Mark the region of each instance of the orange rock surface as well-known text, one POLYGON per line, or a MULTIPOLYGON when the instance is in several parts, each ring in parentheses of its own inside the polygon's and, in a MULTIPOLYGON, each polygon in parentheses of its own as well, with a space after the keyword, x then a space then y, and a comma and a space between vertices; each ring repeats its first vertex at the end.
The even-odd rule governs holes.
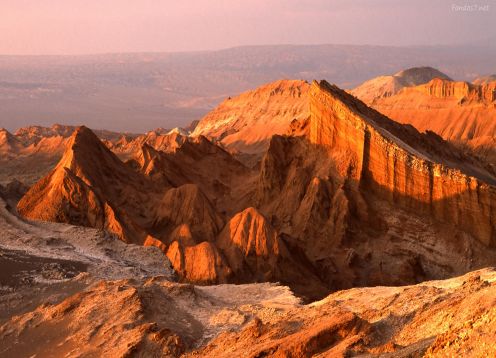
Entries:
POLYGON ((427 83, 403 88, 402 90, 388 97, 381 96, 370 87, 368 94, 366 88, 359 87, 351 92, 353 94, 382 113, 399 122, 412 125, 421 131, 431 130, 445 139, 461 145, 467 145, 493 164, 496 159, 496 139, 496 82, 489 77, 485 79, 477 80, 472 83, 451 81, 447 79, 433 79, 427 83))
POLYGON ((436 142, 436 138, 421 134, 411 128, 401 126, 355 100, 350 96, 337 88, 324 83, 318 84, 314 82, 311 91, 311 112, 310 141, 331 151, 333 155, 343 155, 348 162, 342 174, 375 191, 389 201, 419 212, 424 212, 441 221, 454 223, 463 229, 473 233, 484 243, 489 246, 494 246, 496 242, 492 204, 496 198, 496 193, 493 187, 487 184, 495 184, 496 180, 492 172, 476 167, 470 161, 459 157, 456 152, 442 151, 443 144, 436 142))
POLYGON ((228 98, 215 109, 201 119, 192 135, 202 135, 219 141, 229 149, 246 153, 259 153, 265 150, 270 139, 275 134, 285 134, 293 120, 302 120, 308 118, 308 103, 306 99, 309 85, 306 81, 286 80, 281 80, 261 87, 255 90, 244 93, 234 98, 228 98))
POLYGON ((403 88, 420 85, 428 82, 436 78, 447 80, 451 80, 448 76, 441 72, 431 67, 416 67, 404 70, 392 75, 380 76, 367 81, 362 84, 351 91, 352 94, 366 103, 371 103, 378 99, 392 96, 400 92, 403 88))
POLYGON ((52 173, 33 186, 19 203, 18 212, 25 217, 104 228, 127 242, 157 246, 167 255, 180 279, 198 283, 278 281, 288 285, 306 301, 318 298, 333 290, 357 286, 413 284, 427 279, 445 278, 495 263, 493 207, 495 178, 492 169, 476 158, 459 150, 432 133, 421 134, 413 128, 392 121, 340 89, 325 82, 313 82, 299 98, 295 89, 286 92, 287 81, 264 86, 258 108, 274 108, 273 97, 277 97, 277 106, 282 106, 286 95, 289 107, 294 109, 295 101, 307 102, 303 115, 288 124, 288 135, 274 135, 270 140, 261 162, 253 168, 246 167, 220 146, 203 136, 184 137, 173 150, 155 148, 145 142, 125 164, 87 128, 81 128, 75 131, 68 143, 68 149, 52 173), (271 95, 268 88, 282 88, 271 95))

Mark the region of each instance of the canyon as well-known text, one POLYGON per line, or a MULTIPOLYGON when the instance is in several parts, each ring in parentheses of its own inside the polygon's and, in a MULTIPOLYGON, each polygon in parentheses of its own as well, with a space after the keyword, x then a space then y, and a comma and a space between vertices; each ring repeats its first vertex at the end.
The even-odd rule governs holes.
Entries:
POLYGON ((92 130, 84 126, 25 127, 14 133, 1 131, 2 171, 0 186, 0 261, 7 271, 0 275, 0 355, 28 356, 83 355, 194 357, 405 356, 494 355, 494 300, 496 248, 495 217, 496 172, 486 156, 432 131, 396 122, 377 109, 375 104, 422 89, 428 97, 456 97, 464 103, 491 104, 491 82, 462 86, 448 78, 440 79, 438 70, 421 68, 403 71, 372 86, 371 104, 325 81, 280 80, 225 100, 214 110, 187 128, 159 129, 139 134, 92 130))
POLYGON ((125 242, 159 247, 170 260, 179 280, 203 284, 279 281, 287 285, 304 300, 314 300, 331 291, 358 286, 414 284, 425 280, 446 278, 493 264, 495 240, 493 210, 495 174, 491 167, 478 158, 458 149, 433 133, 422 134, 412 127, 396 123, 335 86, 323 82, 280 81, 229 101, 237 104, 264 99, 266 117, 260 116, 260 129, 272 113, 279 113, 272 137, 258 137, 255 153, 265 148, 257 165, 249 166, 237 156, 239 149, 231 150, 229 136, 243 137, 244 126, 236 126, 251 116, 237 117, 241 105, 234 105, 230 116, 228 105, 222 104, 217 113, 224 113, 223 127, 211 126, 213 116, 203 117, 189 138, 174 131, 174 147, 166 150, 145 141, 130 159, 122 161, 90 130, 84 127, 77 128, 68 140, 66 150, 55 169, 31 187, 18 204, 18 214, 30 219, 61 222, 107 230, 125 242), (288 96, 289 111, 281 111, 281 101, 288 96), (198 130, 213 140, 202 135, 193 135, 198 130), (285 123, 287 134, 280 134, 285 123))

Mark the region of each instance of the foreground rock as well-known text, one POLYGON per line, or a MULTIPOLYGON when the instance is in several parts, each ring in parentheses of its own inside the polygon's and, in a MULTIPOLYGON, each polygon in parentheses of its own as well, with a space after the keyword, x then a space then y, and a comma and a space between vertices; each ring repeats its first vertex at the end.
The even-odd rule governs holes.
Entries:
MULTIPOLYGON (((287 288, 273 284, 223 285, 202 287, 172 282, 167 262, 157 249, 125 244, 114 238, 101 236, 97 230, 52 223, 35 223, 21 221, 0 206, 0 248, 2 268, 0 294, 0 355, 20 357, 45 356, 133 356, 198 357, 321 356, 344 357, 367 354, 371 356, 495 356, 496 322, 496 271, 492 269, 479 270, 454 279, 426 282, 414 286, 357 288, 336 292, 322 300, 304 306, 287 288)), ((257 227, 271 236, 270 232, 251 210, 235 221, 235 227, 257 227)), ((252 241, 249 234, 243 246, 249 255, 252 241)))
POLYGON ((238 332, 224 332, 204 347, 186 356, 219 357, 228 357, 241 353, 245 357, 277 356, 286 357, 307 357, 314 356, 325 357, 376 356, 407 357, 417 356, 436 357, 456 356, 472 357, 493 356, 496 352, 494 341, 496 337, 496 272, 491 268, 449 280, 425 282, 416 286, 363 288, 337 292, 320 301, 305 306, 297 307, 284 314, 254 318, 238 332))

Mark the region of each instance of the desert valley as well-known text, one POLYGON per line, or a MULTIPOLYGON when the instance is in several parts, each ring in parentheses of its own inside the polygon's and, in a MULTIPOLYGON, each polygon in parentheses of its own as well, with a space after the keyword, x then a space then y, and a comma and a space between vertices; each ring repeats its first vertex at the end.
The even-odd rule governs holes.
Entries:
POLYGON ((185 127, 153 130, 141 135, 58 124, 51 127, 31 126, 0 133, 0 236, 1 262, 0 356, 30 357, 73 356, 329 357, 370 356, 397 357, 494 356, 496 352, 496 206, 496 81, 494 76, 459 82, 432 67, 417 67, 371 79, 347 91, 327 82, 282 79, 227 98, 205 116, 185 127))

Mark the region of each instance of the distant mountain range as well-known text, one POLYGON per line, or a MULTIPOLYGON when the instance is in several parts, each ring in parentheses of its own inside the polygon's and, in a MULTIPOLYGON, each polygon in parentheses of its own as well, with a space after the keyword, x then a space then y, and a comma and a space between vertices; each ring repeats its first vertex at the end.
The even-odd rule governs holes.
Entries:
POLYGON ((406 68, 416 66, 433 66, 453 79, 471 81, 477 77, 493 74, 495 69, 496 48, 491 46, 451 47, 397 47, 338 45, 282 45, 278 46, 252 46, 205 52, 112 54, 77 56, 0 56, 0 126, 12 131, 20 127, 34 124, 49 125, 55 122, 76 125, 85 124, 92 128, 103 128, 118 131, 145 132, 153 128, 182 126, 201 117, 225 99, 261 85, 279 79, 300 79, 310 81, 314 79, 324 79, 343 88, 352 88, 369 79, 387 73, 395 73, 406 68))

